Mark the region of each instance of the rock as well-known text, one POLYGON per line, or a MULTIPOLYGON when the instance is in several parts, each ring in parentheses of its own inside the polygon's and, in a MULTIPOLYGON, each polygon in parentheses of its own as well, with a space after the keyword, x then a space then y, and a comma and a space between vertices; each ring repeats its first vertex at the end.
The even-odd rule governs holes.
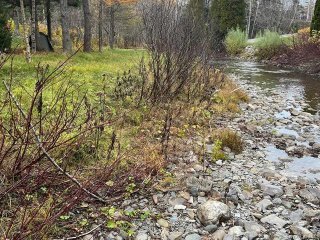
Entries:
POLYGON ((212 200, 210 200, 206 202, 202 204, 201 204, 197 211, 197 214, 199 219, 202 224, 206 226, 212 224, 218 223, 221 218, 229 218, 230 216, 230 211, 229 207, 225 204, 221 202, 212 200))
POLYGON ((89 234, 85 236, 81 239, 86 240, 94 240, 95 239, 93 235, 89 234))
POLYGON ((154 203, 157 204, 158 204, 158 196, 157 195, 153 195, 152 198, 154 203))
POLYGON ((195 196, 193 193, 196 189, 197 192, 201 191, 206 193, 211 191, 213 182, 211 181, 213 180, 205 179, 200 179, 195 177, 191 177, 187 179, 186 183, 189 190, 192 195, 195 196))
POLYGON ((172 232, 171 234, 170 232, 168 239, 171 240, 181 240, 182 238, 183 232, 172 232))
POLYGON ((266 230, 265 228, 256 222, 252 221, 247 221, 249 222, 245 222, 244 225, 245 230, 250 233, 250 232, 254 232, 258 234, 262 233, 260 232, 265 232, 266 230))
POLYGON ((301 209, 299 209, 290 213, 288 218, 292 221, 291 222, 295 223, 300 221, 301 220, 303 216, 303 212, 305 212, 301 209))
POLYGON ((315 194, 307 189, 302 189, 301 191, 300 189, 299 195, 300 197, 309 202, 316 204, 320 201, 319 200, 315 194))
POLYGON ((204 229, 206 231, 210 233, 212 233, 216 231, 218 227, 215 225, 209 224, 211 225, 207 225, 204 229))
POLYGON ((259 185, 264 194, 267 195, 274 197, 275 196, 279 197, 283 195, 283 190, 282 186, 280 186, 272 185, 269 181, 265 180, 263 180, 259 182, 259 185))
POLYGON ((297 116, 301 114, 300 113, 299 111, 295 109, 291 109, 290 111, 293 116, 297 116))
POLYGON ((292 233, 301 237, 303 238, 301 239, 312 239, 314 238, 314 234, 309 230, 308 229, 298 225, 292 225, 290 228, 290 229, 292 232, 292 233))
POLYGON ((274 214, 272 214, 262 218, 261 221, 263 223, 268 223, 268 224, 276 226, 278 228, 282 228, 289 223, 286 221, 274 214))
POLYGON ((186 206, 184 205, 175 205, 174 208, 174 210, 185 210, 186 208, 186 206))
POLYGON ((135 236, 135 240, 148 240, 149 238, 148 234, 144 232, 140 232, 142 233, 138 233, 136 237, 135 236))
POLYGON ((187 235, 185 239, 186 240, 201 240, 201 236, 195 233, 193 234, 187 235))
POLYGON ((169 228, 169 222, 167 220, 163 219, 158 219, 157 222, 160 226, 165 228, 169 228))
POLYGON ((274 204, 270 201, 272 200, 266 199, 261 200, 257 205, 256 204, 258 210, 261 212, 266 212, 269 206, 271 206, 274 204))
POLYGON ((231 227, 228 232, 228 235, 230 235, 234 237, 239 237, 243 235, 244 234, 243 232, 243 228, 240 226, 233 226, 235 227, 231 227))
POLYGON ((209 239, 212 240, 223 240, 226 234, 225 231, 220 229, 221 230, 218 230, 211 235, 209 239))

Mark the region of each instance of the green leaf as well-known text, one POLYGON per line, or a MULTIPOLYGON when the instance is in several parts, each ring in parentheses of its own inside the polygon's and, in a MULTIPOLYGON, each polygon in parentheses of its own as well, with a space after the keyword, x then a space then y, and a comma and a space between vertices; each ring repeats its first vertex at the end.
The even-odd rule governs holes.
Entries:
POLYGON ((110 229, 113 229, 117 228, 117 223, 111 220, 107 222, 106 227, 110 229))

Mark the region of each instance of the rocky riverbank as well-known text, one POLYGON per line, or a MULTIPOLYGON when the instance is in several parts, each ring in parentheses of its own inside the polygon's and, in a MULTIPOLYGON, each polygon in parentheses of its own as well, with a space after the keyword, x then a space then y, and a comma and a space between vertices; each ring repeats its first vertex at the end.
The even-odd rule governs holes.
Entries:
MULTIPOLYGON (((209 161, 201 162, 191 149, 193 145, 200 144, 201 140, 197 139, 188 140, 186 144, 189 150, 183 155, 172 161, 167 170, 170 177, 176 183, 173 188, 162 189, 154 192, 149 196, 136 196, 122 203, 121 208, 128 212, 133 212, 139 209, 157 217, 134 221, 136 235, 133 237, 138 240, 159 239, 176 240, 180 239, 193 240, 208 239, 212 240, 253 239, 320 239, 320 233, 320 130, 320 118, 302 111, 306 104, 303 99, 292 98, 285 92, 280 92, 276 90, 264 90, 240 80, 239 84, 251 96, 250 104, 241 104, 242 113, 232 119, 221 118, 217 120, 216 125, 223 127, 227 127, 240 132, 245 144, 245 150, 237 156, 228 149, 224 149, 229 155, 229 160, 225 161, 218 160, 214 163, 209 161)), ((99 234, 101 239, 127 239, 126 233, 106 232, 99 234)), ((207 147, 208 154, 213 149, 209 143, 207 147)), ((84 239, 89 239, 94 235, 87 235, 84 239)))

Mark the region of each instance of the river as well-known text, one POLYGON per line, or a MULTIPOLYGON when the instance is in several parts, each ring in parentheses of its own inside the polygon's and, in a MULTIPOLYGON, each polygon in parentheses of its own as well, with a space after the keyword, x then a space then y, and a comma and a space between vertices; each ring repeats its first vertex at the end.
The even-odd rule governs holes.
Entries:
POLYGON ((218 61, 214 63, 218 66, 224 68, 225 72, 236 75, 238 78, 246 80, 265 89, 272 89, 277 88, 282 90, 287 94, 287 98, 303 98, 308 105, 304 110, 313 114, 319 114, 320 108, 320 77, 301 73, 301 72, 291 70, 283 69, 277 67, 255 62, 244 61, 240 60, 228 60, 224 61, 218 61))
MULTIPOLYGON (((257 86, 272 96, 274 92, 280 92, 282 101, 284 108, 272 113, 275 120, 275 125, 271 126, 269 130, 275 132, 278 137, 283 138, 293 139, 292 146, 297 147, 301 147, 305 149, 310 149, 313 143, 320 143, 320 127, 316 124, 306 124, 302 121, 299 125, 295 120, 295 116, 291 114, 292 108, 296 109, 299 115, 304 112, 312 114, 314 118, 319 118, 320 106, 320 77, 314 76, 291 70, 283 69, 259 63, 239 60, 223 60, 214 63, 215 67, 221 68, 227 73, 233 75, 242 82, 248 85, 257 86), (279 122, 284 122, 284 124, 279 125, 279 122)), ((266 160, 277 162, 283 166, 285 175, 306 177, 310 179, 320 179, 320 161, 319 156, 304 155, 303 157, 297 157, 289 156, 286 149, 280 149, 276 144, 272 142, 265 146, 264 152, 266 160)))

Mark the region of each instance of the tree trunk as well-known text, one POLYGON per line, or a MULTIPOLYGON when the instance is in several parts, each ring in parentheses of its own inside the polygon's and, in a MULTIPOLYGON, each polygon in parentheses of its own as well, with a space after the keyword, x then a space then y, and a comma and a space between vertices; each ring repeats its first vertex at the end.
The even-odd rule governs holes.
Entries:
POLYGON ((90 5, 89 0, 84 0, 82 1, 83 5, 84 23, 84 52, 90 52, 92 51, 91 44, 92 37, 91 28, 91 20, 90 5))
POLYGON ((36 37, 37 33, 36 18, 36 0, 31 0, 31 52, 34 53, 36 52, 36 37))
POLYGON ((52 38, 52 31, 51 16, 51 0, 46 0, 46 14, 47 30, 48 36, 51 41, 52 38))
POLYGON ((110 19, 110 23, 109 40, 109 45, 112 50, 114 48, 115 36, 115 8, 114 4, 112 4, 109 9, 110 19))
POLYGON ((99 3, 99 52, 102 52, 103 48, 103 31, 102 26, 103 22, 102 17, 103 19, 103 0, 100 0, 99 3))
POLYGON ((62 38, 63 52, 71 52, 72 50, 72 43, 69 30, 69 26, 68 7, 68 1, 66 0, 60 0, 61 21, 62 33, 62 38))
POLYGON ((26 60, 29 64, 31 61, 31 55, 30 50, 29 39, 26 29, 26 19, 25 15, 24 4, 23 0, 20 0, 20 6, 22 18, 23 34, 25 40, 26 48, 26 60))

